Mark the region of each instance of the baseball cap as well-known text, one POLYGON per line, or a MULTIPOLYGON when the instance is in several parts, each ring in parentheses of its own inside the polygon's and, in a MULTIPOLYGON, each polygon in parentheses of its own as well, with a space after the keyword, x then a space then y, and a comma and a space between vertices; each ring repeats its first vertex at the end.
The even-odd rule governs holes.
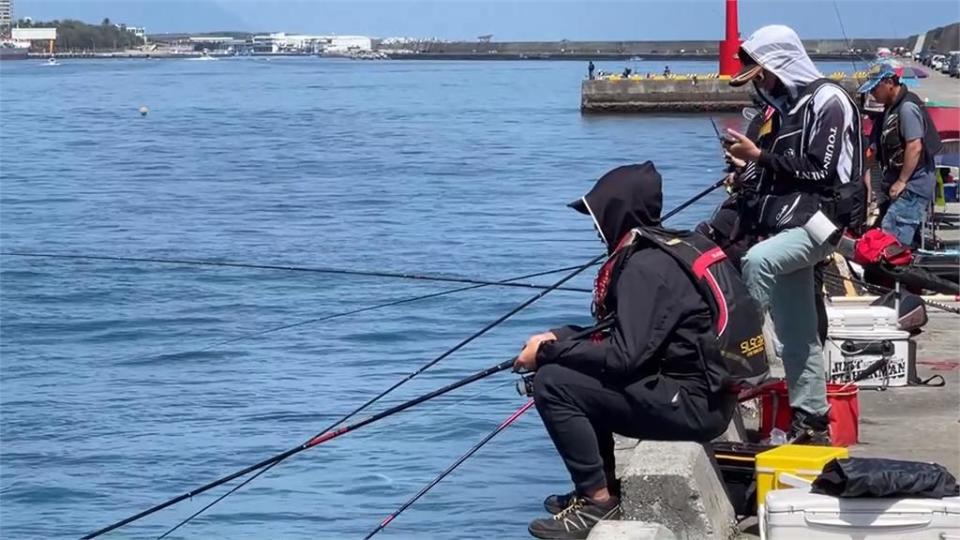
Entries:
POLYGON ((874 65, 868 72, 868 79, 859 87, 858 92, 862 94, 870 92, 883 80, 889 78, 898 76, 899 74, 897 70, 892 64, 884 62, 874 65))

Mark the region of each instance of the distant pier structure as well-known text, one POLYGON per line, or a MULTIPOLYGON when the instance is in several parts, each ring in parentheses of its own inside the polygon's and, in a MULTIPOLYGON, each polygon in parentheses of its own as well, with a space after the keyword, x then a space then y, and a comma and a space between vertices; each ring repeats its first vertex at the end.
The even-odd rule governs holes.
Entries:
POLYGON ((736 54, 741 42, 738 26, 738 11, 737 0, 725 0, 726 14, 725 39, 719 42, 718 50, 719 64, 717 73, 684 75, 670 74, 652 76, 635 74, 625 77, 616 75, 583 81, 581 91, 581 111, 586 112, 626 113, 631 112, 712 112, 737 111, 753 103, 748 87, 734 88, 728 85, 729 78, 741 68, 736 54))

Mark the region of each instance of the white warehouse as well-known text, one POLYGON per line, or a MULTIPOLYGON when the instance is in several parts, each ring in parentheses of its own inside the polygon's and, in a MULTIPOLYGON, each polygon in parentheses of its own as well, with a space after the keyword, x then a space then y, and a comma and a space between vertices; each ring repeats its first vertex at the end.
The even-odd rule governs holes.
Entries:
POLYGON ((314 53, 327 52, 369 51, 373 48, 371 38, 364 36, 354 36, 334 35, 330 36, 291 34, 280 32, 263 35, 257 35, 252 38, 254 51, 269 53, 296 52, 310 52, 314 53))

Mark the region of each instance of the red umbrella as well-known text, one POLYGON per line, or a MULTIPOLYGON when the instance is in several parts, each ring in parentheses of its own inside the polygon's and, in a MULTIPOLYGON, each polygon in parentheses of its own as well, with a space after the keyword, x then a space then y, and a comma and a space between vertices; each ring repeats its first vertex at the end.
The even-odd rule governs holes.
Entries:
POLYGON ((932 106, 927 109, 942 140, 960 139, 960 107, 950 107, 932 106))
MULTIPOLYGON (((927 109, 942 140, 951 140, 960 139, 960 107, 928 106, 927 109)), ((871 132, 873 123, 871 119, 865 118, 863 122, 863 128, 866 135, 871 132)))

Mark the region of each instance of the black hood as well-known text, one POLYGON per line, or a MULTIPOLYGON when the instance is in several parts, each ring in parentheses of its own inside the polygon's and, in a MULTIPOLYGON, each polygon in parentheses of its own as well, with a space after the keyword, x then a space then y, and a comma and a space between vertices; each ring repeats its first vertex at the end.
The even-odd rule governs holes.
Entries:
POLYGON ((592 217, 610 254, 615 249, 620 239, 630 230, 639 226, 656 226, 660 224, 660 216, 662 205, 662 179, 651 160, 641 164, 635 164, 618 167, 604 174, 586 195, 568 205, 578 211, 592 217))

